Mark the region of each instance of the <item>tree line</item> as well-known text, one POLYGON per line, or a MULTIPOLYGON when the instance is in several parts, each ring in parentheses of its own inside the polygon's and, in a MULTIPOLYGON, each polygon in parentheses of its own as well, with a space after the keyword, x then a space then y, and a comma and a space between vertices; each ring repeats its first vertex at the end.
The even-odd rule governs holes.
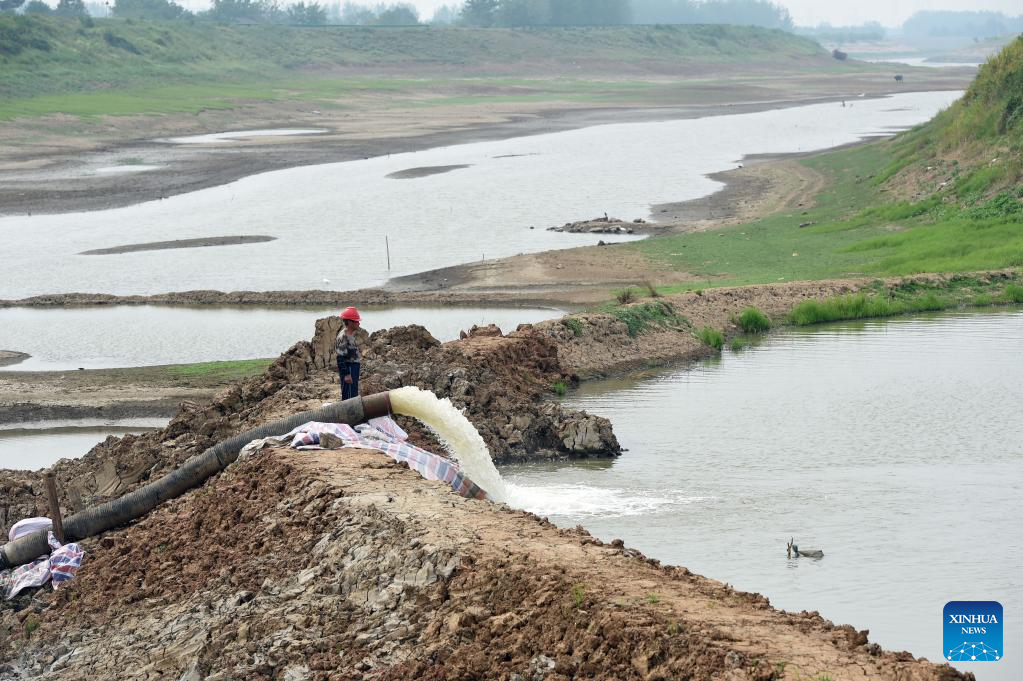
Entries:
MULTIPOLYGON (((769 0, 465 0, 465 2, 441 6, 428 23, 484 27, 620 25, 639 23, 732 23, 791 29, 792 23, 787 11, 769 0)), ((109 10, 113 17, 129 19, 172 20, 187 19, 242 23, 267 23, 371 25, 417 25, 425 22, 411 3, 365 4, 354 2, 323 3, 310 0, 286 5, 280 0, 214 0, 208 11, 193 13, 171 0, 114 0, 109 10)), ((55 14, 61 16, 87 16, 87 10, 83 0, 60 0, 55 10, 41 0, 0 0, 0 11, 21 11, 32 14, 55 14)))

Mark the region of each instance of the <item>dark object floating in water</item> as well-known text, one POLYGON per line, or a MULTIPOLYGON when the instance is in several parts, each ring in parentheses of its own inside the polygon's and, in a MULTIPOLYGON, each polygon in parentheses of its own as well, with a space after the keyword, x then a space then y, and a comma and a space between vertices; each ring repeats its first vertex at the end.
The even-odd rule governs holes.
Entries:
POLYGON ((818 559, 823 558, 824 555, 822 550, 816 549, 799 549, 798 546, 794 544, 794 538, 791 538, 789 543, 787 545, 787 554, 788 558, 797 557, 804 557, 818 559))
POLYGON ((196 248, 214 246, 237 245, 274 241, 278 237, 257 235, 210 237, 125 245, 107 248, 90 250, 78 254, 83 255, 98 255, 119 254, 144 251, 179 249, 188 248, 196 248))
POLYGON ((387 175, 386 177, 392 179, 411 179, 450 172, 456 170, 471 167, 471 164, 462 164, 458 165, 436 166, 416 167, 394 172, 387 175))

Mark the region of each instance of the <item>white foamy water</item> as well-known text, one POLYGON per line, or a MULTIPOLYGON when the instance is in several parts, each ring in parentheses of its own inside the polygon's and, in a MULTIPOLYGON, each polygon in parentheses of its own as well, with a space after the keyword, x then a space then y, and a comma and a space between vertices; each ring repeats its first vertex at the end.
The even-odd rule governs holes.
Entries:
POLYGON ((609 518, 648 515, 682 504, 706 501, 705 497, 694 497, 681 490, 660 490, 656 493, 620 488, 605 488, 582 484, 529 485, 506 482, 509 498, 509 504, 540 516, 570 516, 582 519, 594 517, 609 518))
POLYGON ((442 443, 465 475, 486 492, 491 499, 498 502, 508 501, 508 494, 504 481, 494 465, 488 448, 476 429, 460 411, 453 406, 448 398, 440 399, 433 393, 410 385, 389 392, 392 412, 416 418, 429 427, 442 443))
POLYGON ((6 277, 0 278, 0 299, 73 291, 124 294, 147 294, 194 289, 232 290, 305 290, 327 286, 341 291, 380 284, 391 277, 511 255, 629 239, 610 235, 551 233, 545 228, 606 213, 623 219, 648 218, 652 205, 699 198, 722 188, 706 174, 733 168, 745 155, 812 151, 850 143, 867 136, 885 134, 926 121, 959 96, 958 92, 907 93, 880 99, 857 99, 848 106, 833 103, 698 119, 608 125, 506 140, 445 147, 343 163, 301 167, 249 176, 233 183, 124 208, 76 214, 0 217, 0 252, 6 277), (235 235, 263 234, 277 237, 277 241, 194 249, 83 256, 82 251, 135 243, 235 235), (388 174, 417 167, 471 165, 457 172, 401 180, 389 179, 388 174))

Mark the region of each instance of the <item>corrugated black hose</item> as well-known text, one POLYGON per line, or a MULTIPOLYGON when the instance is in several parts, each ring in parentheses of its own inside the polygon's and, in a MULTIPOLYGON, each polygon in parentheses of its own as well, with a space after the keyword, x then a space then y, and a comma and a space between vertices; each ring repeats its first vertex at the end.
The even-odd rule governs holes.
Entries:
MULTIPOLYGON (((99 506, 87 509, 64 520, 63 525, 66 542, 77 541, 125 524, 144 515, 163 502, 176 497, 198 485, 236 460, 241 449, 252 440, 282 435, 307 422, 313 421, 356 425, 376 417, 390 414, 390 394, 386 392, 347 400, 265 424, 220 443, 185 461, 181 466, 165 476, 128 494, 99 506)), ((46 531, 38 531, 19 538, 0 547, 0 570, 28 563, 50 552, 46 531)))

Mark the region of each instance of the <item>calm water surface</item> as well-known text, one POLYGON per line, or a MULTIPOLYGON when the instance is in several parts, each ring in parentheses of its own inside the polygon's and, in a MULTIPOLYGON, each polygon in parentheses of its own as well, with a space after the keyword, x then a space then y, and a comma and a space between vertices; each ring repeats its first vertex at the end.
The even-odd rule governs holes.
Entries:
MULTIPOLYGON (((3 371, 36 371, 122 367, 275 357, 298 341, 312 339, 316 319, 339 313, 335 308, 304 309, 284 308, 267 309, 212 307, 115 306, 74 308, 0 308, 0 350, 14 350, 32 355, 28 360, 3 367, 3 371)), ((452 306, 404 308, 361 308, 364 328, 369 332, 398 325, 421 324, 441 341, 457 338, 460 330, 493 323, 510 332, 520 323, 532 323, 561 316, 563 311, 551 308, 493 308, 452 306)))
POLYGON ((870 640, 934 660, 942 660, 942 608, 949 600, 998 600, 1005 608, 1007 658, 995 663, 956 664, 977 673, 979 679, 1023 679, 1023 656, 1012 653, 1023 641, 1019 621, 1023 602, 1023 310, 847 324, 771 335, 762 345, 687 369, 656 374, 641 380, 588 383, 565 402, 611 419, 626 453, 614 462, 543 465, 502 469, 527 507, 566 527, 581 523, 605 541, 616 537, 656 558, 770 597, 773 605, 791 611, 819 610, 825 618, 871 630, 870 640), (791 536, 804 548, 823 548, 823 560, 786 560, 785 545, 791 536))
POLYGON ((846 107, 833 103, 737 115, 648 123, 609 125, 499 141, 452 146, 345 163, 300 167, 251 176, 229 184, 124 208, 76 214, 0 217, 0 252, 6 276, 0 278, 0 299, 69 291, 140 294, 197 289, 232 290, 305 290, 316 288, 346 290, 379 284, 390 277, 492 258, 629 238, 604 235, 550 233, 545 228, 606 213, 625 219, 647 217, 651 205, 702 197, 722 187, 705 175, 733 167, 747 154, 786 153, 828 148, 921 123, 959 97, 957 92, 907 93, 880 99, 857 99, 846 107), (272 235, 278 240, 266 243, 105 255, 78 255, 83 251, 145 242, 247 234, 272 235), (468 165, 457 171, 410 179, 389 179, 388 174, 417 167, 468 165), (389 242, 391 270, 386 267, 389 242))

